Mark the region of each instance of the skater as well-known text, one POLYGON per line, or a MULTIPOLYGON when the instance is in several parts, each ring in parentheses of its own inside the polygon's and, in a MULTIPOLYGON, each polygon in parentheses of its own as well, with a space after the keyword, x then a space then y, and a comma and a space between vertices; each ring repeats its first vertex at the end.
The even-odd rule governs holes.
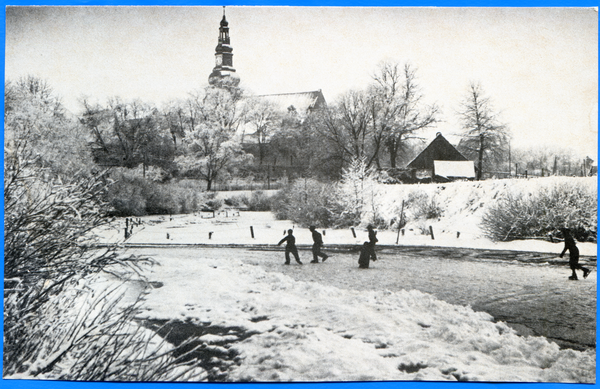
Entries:
POLYGON ((584 279, 592 272, 588 269, 583 267, 579 264, 579 251, 569 229, 564 228, 560 230, 563 233, 565 246, 563 250, 560 255, 560 258, 562 258, 567 250, 569 251, 570 259, 569 264, 573 274, 569 277, 569 280, 578 280, 576 269, 582 270, 584 279))
POLYGON ((378 260, 375 251, 375 245, 378 241, 378 240, 376 236, 377 232, 373 230, 373 226, 369 224, 367 227, 368 232, 370 253, 370 258, 374 261, 378 260))
POLYGON ((360 254, 358 262, 359 264, 359 268, 363 268, 364 269, 369 268, 370 259, 371 255, 371 251, 370 242, 364 242, 363 246, 361 247, 360 254))
POLYGON ((281 240, 277 245, 279 246, 284 242, 286 242, 285 253, 286 265, 290 265, 290 253, 293 254, 298 264, 302 265, 302 262, 300 260, 297 248, 295 244, 295 238, 293 235, 293 229, 288 229, 288 235, 281 240))
POLYGON ((309 229, 312 233, 313 242, 314 242, 312 247, 313 259, 312 263, 318 263, 318 257, 322 257, 322 262, 325 262, 329 256, 321 252, 321 248, 323 244, 322 235, 317 231, 315 226, 310 226, 309 229))

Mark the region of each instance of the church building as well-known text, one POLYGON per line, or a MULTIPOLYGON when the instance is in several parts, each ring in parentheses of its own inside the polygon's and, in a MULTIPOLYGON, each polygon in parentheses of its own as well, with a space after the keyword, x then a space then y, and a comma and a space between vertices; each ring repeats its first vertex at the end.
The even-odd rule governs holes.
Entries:
MULTIPOLYGON (((208 81, 210 85, 222 87, 238 87, 240 80, 233 65, 233 50, 230 39, 228 23, 225 14, 225 7, 223 7, 223 17, 220 23, 218 44, 215 50, 215 66, 209 76, 208 81)), ((296 111, 302 118, 314 111, 326 107, 326 102, 321 90, 314 91, 293 93, 284 93, 255 96, 264 99, 270 102, 283 112, 296 111)))

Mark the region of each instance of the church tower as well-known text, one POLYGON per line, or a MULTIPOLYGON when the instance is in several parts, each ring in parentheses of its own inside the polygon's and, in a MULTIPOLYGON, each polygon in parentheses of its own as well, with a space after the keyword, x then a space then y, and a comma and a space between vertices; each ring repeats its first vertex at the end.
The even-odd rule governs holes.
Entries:
POLYGON ((220 23, 218 43, 215 54, 215 66, 212 72, 209 76, 209 84, 215 86, 220 86, 237 87, 240 81, 238 76, 234 73, 237 71, 233 68, 233 50, 230 44, 229 29, 225 14, 225 7, 223 7, 223 17, 220 23))

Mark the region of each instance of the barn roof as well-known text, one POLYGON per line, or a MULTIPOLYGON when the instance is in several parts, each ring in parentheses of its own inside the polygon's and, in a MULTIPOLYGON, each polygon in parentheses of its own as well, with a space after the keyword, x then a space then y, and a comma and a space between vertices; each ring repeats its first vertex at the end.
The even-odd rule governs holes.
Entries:
POLYGON ((410 169, 434 169, 434 161, 469 161, 438 132, 435 139, 412 161, 406 167, 410 169))

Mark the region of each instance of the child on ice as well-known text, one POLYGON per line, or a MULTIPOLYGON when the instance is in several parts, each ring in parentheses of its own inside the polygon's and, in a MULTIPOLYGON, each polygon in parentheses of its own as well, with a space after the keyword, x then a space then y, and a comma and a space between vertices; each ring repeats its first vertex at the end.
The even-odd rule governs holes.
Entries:
POLYGON ((574 239, 571 234, 569 229, 564 228, 560 230, 563 233, 565 246, 563 250, 560 255, 560 258, 562 258, 567 250, 569 251, 570 259, 569 264, 572 271, 572 275, 568 278, 571 280, 578 280, 576 269, 583 270, 583 279, 587 278, 591 271, 589 269, 582 267, 579 263, 579 251, 577 247, 574 239))

